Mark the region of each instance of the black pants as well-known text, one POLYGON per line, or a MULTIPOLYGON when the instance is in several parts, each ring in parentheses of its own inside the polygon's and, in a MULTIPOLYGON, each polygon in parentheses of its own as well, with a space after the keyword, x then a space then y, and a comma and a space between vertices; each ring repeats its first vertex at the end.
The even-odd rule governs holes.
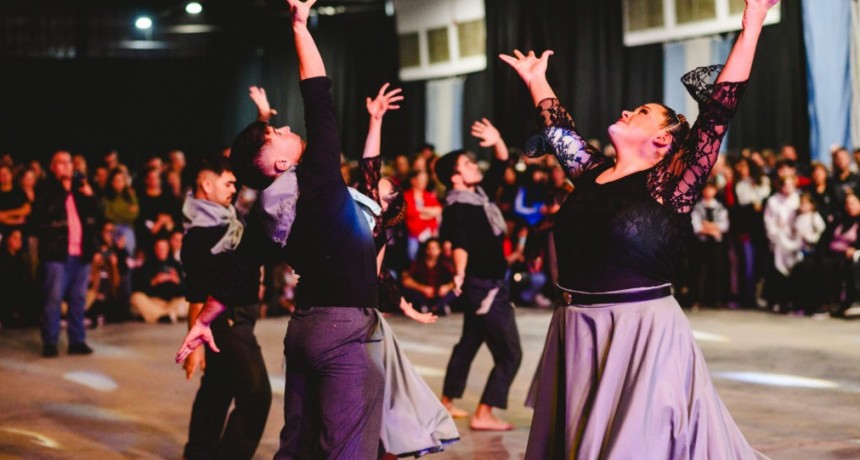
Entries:
POLYGON ((486 342, 494 361, 494 366, 489 376, 480 403, 499 408, 506 408, 510 387, 521 363, 522 355, 520 340, 515 320, 515 313, 509 299, 509 290, 507 280, 486 280, 470 277, 464 281, 461 295, 464 311, 463 331, 459 342, 454 348, 447 368, 443 390, 443 395, 449 398, 459 398, 463 395, 471 365, 481 345, 486 342), (481 304, 495 287, 499 289, 486 312, 481 310, 481 304))
POLYGON ((264 430, 271 403, 271 390, 268 375, 259 345, 253 332, 258 307, 247 307, 230 310, 212 324, 212 332, 220 353, 206 349, 206 368, 193 406, 189 434, 189 440, 185 447, 184 456, 187 460, 206 459, 251 459, 256 451, 264 430), (231 402, 235 402, 235 406, 228 419, 227 414, 231 402))
POLYGON ((280 447, 274 459, 377 459, 382 419, 384 380, 382 353, 382 335, 374 310, 361 308, 316 307, 294 311, 285 339, 285 351, 287 367, 284 400, 284 413, 285 423, 280 435, 280 447))

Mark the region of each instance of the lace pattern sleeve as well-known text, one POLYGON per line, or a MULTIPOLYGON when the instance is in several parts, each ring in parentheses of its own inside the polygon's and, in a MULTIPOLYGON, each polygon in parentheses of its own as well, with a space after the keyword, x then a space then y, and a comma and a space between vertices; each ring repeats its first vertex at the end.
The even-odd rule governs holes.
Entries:
POLYGON ((565 170, 570 180, 575 184, 577 180, 583 173, 608 161, 608 158, 587 142, 581 136, 576 130, 572 117, 556 98, 549 98, 541 101, 536 108, 540 133, 529 140, 526 147, 526 154, 531 157, 536 157, 548 153, 553 153, 560 164, 565 170))
POLYGON ((697 68, 683 76, 681 80, 691 95, 699 104, 699 115, 692 127, 687 139, 678 151, 662 160, 649 175, 648 183, 652 196, 680 213, 690 213, 695 204, 719 155, 720 146, 729 122, 734 115, 747 82, 731 82, 713 83, 723 66, 718 65, 697 68))
MULTIPOLYGON (((358 190, 362 193, 373 199, 377 203, 381 204, 380 199, 378 186, 381 176, 381 157, 377 156, 376 157, 362 158, 359 164, 360 174, 358 186, 358 190)), ((376 225, 374 227, 374 238, 382 231, 382 216, 375 216, 376 225)))

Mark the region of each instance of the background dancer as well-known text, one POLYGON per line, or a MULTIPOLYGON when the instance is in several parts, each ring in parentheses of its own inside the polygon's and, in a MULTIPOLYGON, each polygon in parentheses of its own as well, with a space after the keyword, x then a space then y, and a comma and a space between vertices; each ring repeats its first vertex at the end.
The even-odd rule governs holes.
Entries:
POLYGON ((542 131, 531 154, 554 152, 576 187, 556 217, 556 245, 559 262, 559 286, 564 292, 564 306, 556 309, 551 322, 543 357, 536 375, 535 412, 526 455, 528 459, 567 458, 591 459, 666 458, 750 459, 762 456, 750 447, 716 393, 686 317, 671 294, 674 258, 690 228, 690 213, 718 156, 720 143, 746 84, 766 12, 778 0, 746 0, 743 28, 725 65, 696 69, 681 79, 701 107, 692 131, 683 116, 660 104, 650 103, 624 113, 608 130, 617 154, 615 162, 602 155, 576 132, 572 119, 556 97, 545 76, 550 50, 537 57, 533 52, 502 57, 524 80, 536 105, 542 131))
POLYGON ((211 325, 213 337, 220 348, 220 352, 199 348, 186 358, 184 366, 188 380, 199 367, 203 375, 193 406, 189 430, 189 438, 184 451, 184 459, 249 459, 253 457, 262 436, 271 404, 271 390, 265 363, 254 333, 255 322, 259 317, 260 302, 258 297, 259 267, 250 266, 251 270, 242 270, 236 261, 238 247, 253 245, 254 241, 243 241, 243 234, 251 238, 260 236, 244 233, 244 227, 231 203, 236 191, 234 174, 230 171, 225 159, 220 158, 203 164, 198 174, 193 195, 186 199, 183 209, 186 225, 181 254, 182 263, 186 278, 186 295, 189 302, 189 329, 193 326, 208 296, 215 295, 228 309, 229 313, 220 315, 211 325), (246 282, 233 284, 241 288, 224 290, 222 280, 226 276, 242 278, 246 282), (228 409, 233 401, 235 405, 225 426, 228 409))
POLYGON ((464 310, 464 323, 460 341, 454 348, 447 368, 443 391, 442 402, 454 417, 463 417, 469 414, 453 405, 453 400, 463 395, 471 364, 482 344, 486 342, 493 356, 494 364, 479 404, 470 422, 471 429, 501 431, 513 429, 512 425, 495 417, 491 408, 506 408, 510 387, 521 362, 522 354, 513 306, 509 299, 509 286, 506 279, 507 263, 504 255, 503 240, 506 226, 500 210, 489 198, 495 196, 501 184, 508 156, 508 150, 497 129, 486 118, 473 124, 472 135, 480 139, 481 147, 494 147, 494 158, 486 175, 482 174, 472 155, 465 151, 454 151, 438 159, 435 166, 436 175, 448 190, 441 231, 442 239, 452 243, 455 272, 455 292, 459 292, 464 310))

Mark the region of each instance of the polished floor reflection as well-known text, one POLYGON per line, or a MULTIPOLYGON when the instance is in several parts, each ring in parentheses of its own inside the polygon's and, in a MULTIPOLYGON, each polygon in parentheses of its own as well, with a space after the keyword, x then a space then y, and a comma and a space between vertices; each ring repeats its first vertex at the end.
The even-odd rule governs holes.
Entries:
MULTIPOLYGON (((90 332, 89 340, 96 354, 84 357, 66 355, 62 345, 60 359, 42 359, 38 331, 0 330, 0 459, 179 459, 185 439, 188 419, 197 381, 185 382, 183 370, 171 360, 184 332, 184 325, 146 325, 134 323, 103 327, 90 332)), ((688 314, 721 396, 752 445, 772 458, 794 460, 860 458, 860 321, 819 320, 771 315, 757 312, 705 311, 688 314)), ((543 342, 550 312, 519 309, 518 320, 524 351, 523 365, 511 392, 511 409, 501 414, 519 428, 509 433, 469 432, 466 420, 458 421, 463 439, 444 453, 427 457, 433 459, 522 459, 532 412, 522 406, 543 342)), ((433 388, 440 388, 449 352, 459 335, 462 316, 453 314, 428 327, 398 317, 390 320, 411 359, 433 388)), ((282 342, 288 319, 268 319, 258 324, 257 333, 264 351, 275 394, 266 432, 255 459, 270 459, 276 449, 282 414, 283 367, 282 342)), ((472 408, 476 402, 492 363, 488 351, 482 350, 473 367, 463 407, 472 408)))

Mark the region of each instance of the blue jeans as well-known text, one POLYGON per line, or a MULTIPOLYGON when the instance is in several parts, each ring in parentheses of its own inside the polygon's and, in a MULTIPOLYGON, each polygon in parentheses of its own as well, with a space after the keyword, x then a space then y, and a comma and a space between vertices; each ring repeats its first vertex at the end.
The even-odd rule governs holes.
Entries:
POLYGON ((42 339, 44 344, 57 346, 60 330, 61 305, 64 299, 68 304, 68 331, 69 344, 80 344, 85 343, 86 333, 84 325, 85 299, 88 279, 90 272, 90 263, 85 261, 80 256, 68 256, 66 262, 44 262, 44 321, 42 327, 42 339))

